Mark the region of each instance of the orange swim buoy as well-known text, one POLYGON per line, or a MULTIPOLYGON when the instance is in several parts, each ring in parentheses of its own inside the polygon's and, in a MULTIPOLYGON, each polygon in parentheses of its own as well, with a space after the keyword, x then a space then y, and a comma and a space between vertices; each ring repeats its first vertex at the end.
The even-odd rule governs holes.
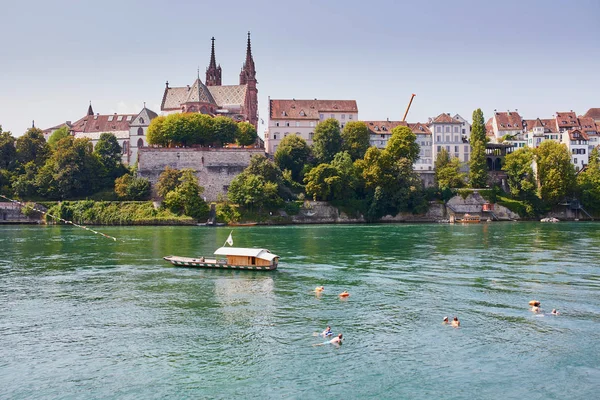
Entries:
POLYGON ((341 297, 348 297, 351 295, 346 291, 343 292, 338 295, 341 297))

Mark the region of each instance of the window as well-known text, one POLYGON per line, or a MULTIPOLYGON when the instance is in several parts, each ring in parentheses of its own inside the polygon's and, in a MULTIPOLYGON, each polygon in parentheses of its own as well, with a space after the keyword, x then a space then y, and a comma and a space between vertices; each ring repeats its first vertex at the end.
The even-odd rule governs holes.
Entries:
POLYGON ((436 140, 437 142, 441 142, 441 136, 439 135, 435 138, 438 138, 436 140))
POLYGON ((108 118, 108 120, 109 122, 113 121, 114 116, 112 115, 111 114, 108 118))
POLYGON ((305 112, 302 110, 300 112, 300 116, 306 116, 305 112))
POLYGON ((441 150, 441 146, 437 146, 437 152, 438 154, 441 150))
POLYGON ((454 149, 455 153, 457 153, 459 152, 459 146, 455 146, 455 151, 454 149))
POLYGON ((465 145, 464 147, 464 151, 465 153, 469 153, 469 145, 465 145))
POLYGON ((440 126, 436 126, 435 131, 436 133, 440 133, 442 131, 440 126))
POLYGON ((574 164, 577 164, 577 160, 578 162, 577 158, 574 158, 574 164))
POLYGON ((128 154, 128 143, 129 145, 128 141, 124 141, 123 144, 122 148, 123 150, 123 154, 128 154))
POLYGON ((298 121, 296 121, 295 125, 296 127, 300 127, 300 122, 298 121))
POLYGON ((468 153, 465 153, 463 156, 463 160, 464 162, 468 162, 469 161, 468 157, 469 159, 468 153))
POLYGON ((445 139, 447 139, 444 141, 449 142, 450 142, 450 136, 446 135, 445 139))
POLYGON ((309 140, 313 140, 314 134, 315 133, 311 132, 309 134, 309 140))
POLYGON ((315 122, 314 121, 310 121, 309 125, 311 126, 309 127, 314 127, 315 126, 315 122))
POLYGON ((121 115, 120 114, 117 118, 117 121, 120 122, 123 120, 123 116, 121 115))
POLYGON ((286 127, 289 127, 290 125, 289 121, 286 121, 285 124, 286 127))
POLYGON ((454 126, 454 132, 457 133, 459 132, 459 127, 458 126, 454 126))
POLYGON ((332 114, 331 113, 330 118, 335 118, 335 116, 336 115, 332 114))
POLYGON ((347 119, 352 120, 353 119, 353 115, 351 114, 349 114, 349 118, 347 119))
POLYGON ((141 137, 139 140, 138 138, 137 147, 139 148, 143 148, 144 144, 143 140, 141 137))
POLYGON ((459 138, 458 136, 454 136, 454 141, 457 142, 459 141, 458 137, 459 138))
POLYGON ((277 134, 276 132, 273 136, 273 140, 277 140, 277 134))
POLYGON ((450 126, 446 126, 445 128, 445 132, 448 133, 450 132, 450 126))
MULTIPOLYGON (((130 116, 127 116, 126 120, 129 122, 132 120, 133 116, 129 115, 130 116)), ((140 121, 142 121, 142 118, 140 118, 140 121)))
POLYGON ((278 123, 277 121, 275 124, 276 127, 279 127, 280 125, 279 121, 278 123))
POLYGON ((344 120, 345 120, 345 114, 341 114, 341 119, 344 120))
POLYGON ((320 120, 323 120, 324 118, 324 114, 320 114, 320 120))
POLYGON ((448 146, 445 146, 448 153, 450 153, 450 146, 446 145, 448 146))
POLYGON ((140 125, 141 124, 144 124, 145 122, 144 118, 141 117, 139 120, 140 125))
POLYGON ((138 136, 140 136, 144 135, 144 131, 142 127, 139 127, 137 131, 138 136))
POLYGON ((382 134, 380 135, 382 139, 385 139, 385 134, 382 134))

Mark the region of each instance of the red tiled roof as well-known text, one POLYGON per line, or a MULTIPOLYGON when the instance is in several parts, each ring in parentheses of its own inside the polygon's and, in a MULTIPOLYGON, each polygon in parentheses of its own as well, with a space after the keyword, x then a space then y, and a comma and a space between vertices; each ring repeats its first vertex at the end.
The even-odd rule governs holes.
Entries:
POLYGON ((376 134, 374 135, 383 134, 387 134, 391 135, 392 129, 398 126, 409 126, 407 122, 401 121, 361 121, 366 124, 371 134, 376 134))
POLYGON ((72 127, 72 126, 69 121, 66 122, 52 127, 46 129, 42 131, 44 135, 45 134, 48 134, 59 129, 63 127, 65 127, 69 128, 70 131, 72 127))
POLYGON ((540 123, 544 129, 544 133, 558 133, 559 131, 555 119, 542 119, 538 118, 535 120, 522 120, 523 128, 527 130, 531 130, 535 127, 540 127, 540 123))
POLYGON ((419 122, 415 123, 410 123, 408 124, 414 134, 418 135, 431 135, 431 132, 427 125, 419 122))
POLYGON ((600 108, 590 108, 584 115, 584 117, 587 117, 592 118, 596 121, 600 120, 600 108))
POLYGON ((494 133, 492 124, 493 122, 493 118, 489 118, 485 125, 486 131, 486 136, 489 137, 494 137, 494 133))
POLYGON ((577 118, 576 113, 571 111, 572 112, 556 112, 556 120, 559 127, 560 128, 565 128, 578 126, 578 122, 577 118))
POLYGON ((495 119, 496 127, 498 131, 508 131, 519 130, 523 129, 522 119, 518 112, 496 112, 494 115, 495 119))
POLYGON ((596 124, 593 118, 589 117, 579 117, 578 120, 578 126, 585 132, 593 131, 594 133, 596 130, 596 124))
POLYGON ((433 118, 432 124, 436 123, 440 123, 449 124, 447 123, 454 124, 462 124, 462 121, 453 118, 449 115, 445 113, 442 113, 434 119, 433 118))
POLYGON ((355 100, 272 100, 270 102, 270 119, 304 119, 308 120, 313 119, 318 120, 320 113, 330 112, 339 113, 358 113, 358 108, 355 100))
POLYGON ((568 132, 570 140, 581 140, 581 139, 585 140, 589 140, 589 136, 584 132, 581 131, 577 129, 575 129, 568 132), (580 137, 576 137, 576 132, 579 136, 580 134, 580 137))
POLYGON ((97 115, 87 115, 74 123, 72 128, 76 132, 83 132, 87 133, 98 132, 107 132, 124 131, 129 130, 129 124, 137 114, 123 114, 101 115, 95 114, 97 115))

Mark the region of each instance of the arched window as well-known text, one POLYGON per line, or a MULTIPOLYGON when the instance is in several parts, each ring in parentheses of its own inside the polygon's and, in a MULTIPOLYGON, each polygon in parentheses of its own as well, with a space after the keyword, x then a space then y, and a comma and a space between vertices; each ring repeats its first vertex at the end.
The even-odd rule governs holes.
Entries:
POLYGON ((139 140, 138 138, 137 147, 140 148, 144 147, 144 142, 142 138, 140 138, 139 140))
POLYGON ((202 106, 200 110, 200 113, 205 114, 209 113, 208 112, 207 108, 204 106, 202 106))
POLYGON ((137 131, 137 133, 139 136, 143 136, 144 135, 144 131, 142 127, 139 127, 137 131))
POLYGON ((128 154, 128 146, 129 142, 128 141, 124 141, 123 144, 122 148, 123 152, 123 154, 128 154))
POLYGON ((144 124, 144 122, 145 122, 143 118, 140 118, 140 122, 139 120, 140 124, 144 124))

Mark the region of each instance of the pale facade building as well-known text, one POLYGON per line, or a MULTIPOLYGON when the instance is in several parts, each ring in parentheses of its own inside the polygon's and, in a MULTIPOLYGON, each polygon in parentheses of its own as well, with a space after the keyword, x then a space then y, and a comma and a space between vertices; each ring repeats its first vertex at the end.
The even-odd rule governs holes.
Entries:
POLYGON ((517 111, 497 112, 496 110, 491 120, 491 126, 493 134, 491 138, 493 143, 503 143, 512 144, 515 149, 522 148, 526 146, 525 132, 523 128, 522 118, 517 111))
POLYGON ((462 122, 453 118, 448 114, 443 113, 435 118, 430 119, 429 127, 432 137, 432 164, 435 163, 438 154, 443 148, 447 150, 450 156, 458 158, 461 163, 467 163, 470 159, 471 150, 469 142, 462 136, 462 122))
POLYGON ((470 137, 472 126, 467 120, 457 113, 453 118, 457 120, 462 122, 461 128, 461 132, 462 136, 468 140, 470 137))
POLYGON ((418 171, 429 170, 433 170, 433 143, 431 131, 427 125, 419 122, 408 124, 413 133, 416 135, 416 141, 420 148, 419 158, 414 164, 413 168, 418 171))
POLYGON ((562 132, 562 141, 567 147, 571 156, 572 162, 576 169, 576 170, 580 170, 589 163, 589 150, 588 143, 589 137, 583 132, 578 129, 574 129, 574 130, 562 132))
MULTIPOLYGON (((129 139, 128 143, 129 148, 127 152, 128 154, 128 163, 132 165, 136 163, 138 159, 138 149, 142 148, 148 145, 147 135, 148 127, 151 121, 158 116, 155 112, 144 107, 140 113, 131 121, 129 128, 129 139)), ((126 148, 122 150, 126 153, 126 148)))
POLYGON ((408 123, 401 121, 391 121, 387 120, 385 121, 361 121, 366 124, 366 125, 369 130, 370 136, 370 146, 376 147, 380 149, 384 149, 387 145, 388 141, 392 134, 393 129, 398 126, 407 126, 408 128, 408 123))
POLYGON ((292 134, 297 135, 304 139, 309 146, 313 144, 314 131, 317 125, 324 120, 332 118, 337 120, 342 128, 349 122, 358 120, 358 108, 355 100, 303 100, 269 99, 269 113, 268 128, 264 138, 266 152, 271 155, 275 153, 279 144, 284 137, 292 134))
POLYGON ((542 119, 538 118, 534 120, 523 120, 522 123, 525 131, 526 147, 536 148, 540 146, 544 141, 551 140, 558 142, 562 139, 555 119, 542 119))

